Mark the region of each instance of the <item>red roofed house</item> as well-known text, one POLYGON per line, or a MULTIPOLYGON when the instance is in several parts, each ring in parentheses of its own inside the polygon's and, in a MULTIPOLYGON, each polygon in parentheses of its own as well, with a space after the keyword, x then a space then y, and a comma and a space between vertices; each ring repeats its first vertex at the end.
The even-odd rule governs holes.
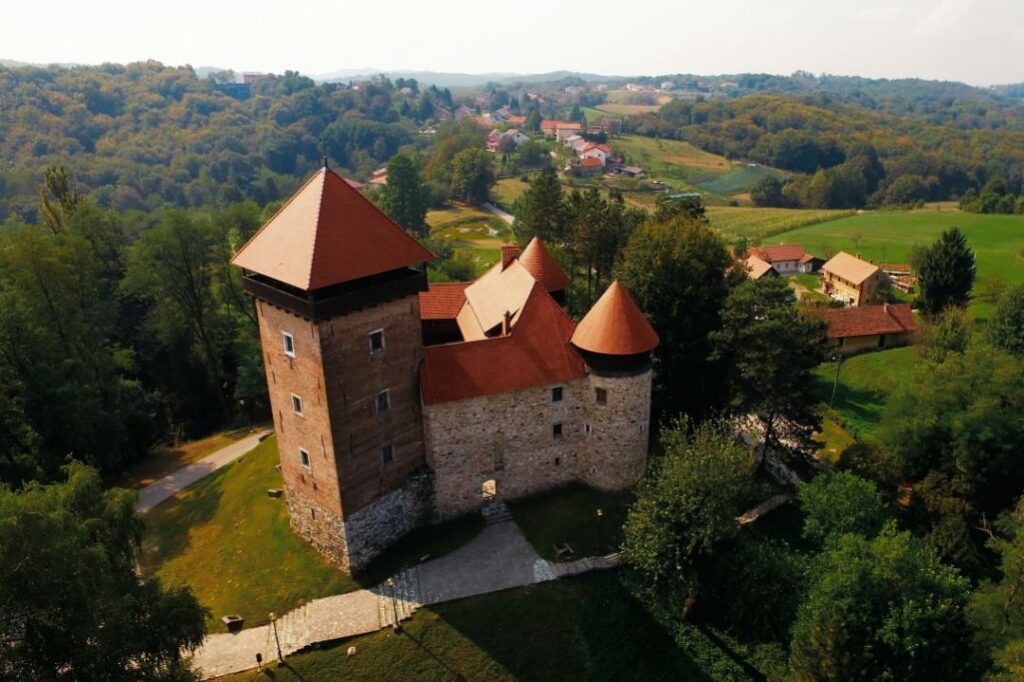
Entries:
POLYGON ((611 148, 605 144, 600 144, 588 143, 581 148, 579 155, 581 159, 595 158, 600 160, 603 166, 611 155, 611 148))
POLYGON ((645 469, 652 374, 650 355, 659 338, 620 284, 614 283, 576 327, 562 307, 570 279, 539 238, 521 251, 511 244, 502 248, 502 260, 473 283, 428 284, 423 267, 433 256, 338 175, 326 167, 313 176, 237 253, 232 262, 245 270, 245 291, 255 299, 268 386, 292 528, 345 571, 356 571, 414 527, 467 513, 500 514, 503 502, 577 480, 608 491, 629 488, 645 469))
POLYGON ((600 174, 604 171, 605 166, 601 159, 590 157, 582 159, 579 165, 573 167, 577 175, 586 177, 600 174))
POLYGON ((821 310, 821 314, 828 323, 828 336, 842 353, 854 353, 862 351, 906 345, 913 343, 917 329, 915 318, 909 304, 884 304, 837 308, 826 308, 821 310))
POLYGON ((815 259, 804 251, 801 245, 773 245, 767 246, 752 247, 748 249, 749 253, 770 264, 778 273, 783 275, 810 272, 814 271, 815 259))

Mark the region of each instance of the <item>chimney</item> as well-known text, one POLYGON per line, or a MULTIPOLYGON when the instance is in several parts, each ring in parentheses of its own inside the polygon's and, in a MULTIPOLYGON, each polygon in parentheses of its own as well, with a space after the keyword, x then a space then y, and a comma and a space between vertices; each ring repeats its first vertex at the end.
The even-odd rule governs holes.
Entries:
POLYGON ((512 315, 510 311, 506 310, 504 313, 504 316, 502 326, 502 335, 507 337, 510 333, 511 329, 511 323, 512 315))
POLYGON ((514 244, 503 244, 501 248, 501 256, 502 270, 506 269, 520 254, 520 248, 514 244))

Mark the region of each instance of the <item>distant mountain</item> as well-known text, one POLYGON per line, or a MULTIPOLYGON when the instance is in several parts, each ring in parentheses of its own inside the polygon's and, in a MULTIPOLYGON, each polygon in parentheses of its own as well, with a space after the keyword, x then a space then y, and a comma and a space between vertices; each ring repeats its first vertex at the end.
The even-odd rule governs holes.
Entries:
POLYGON ((566 71, 558 71, 541 74, 524 74, 508 72, 494 72, 478 74, 427 71, 395 70, 389 71, 371 68, 345 69, 311 76, 318 82, 343 82, 366 79, 379 75, 383 75, 393 80, 397 78, 415 78, 420 84, 442 87, 475 87, 490 83, 537 83, 570 79, 589 81, 609 80, 617 77, 566 71))

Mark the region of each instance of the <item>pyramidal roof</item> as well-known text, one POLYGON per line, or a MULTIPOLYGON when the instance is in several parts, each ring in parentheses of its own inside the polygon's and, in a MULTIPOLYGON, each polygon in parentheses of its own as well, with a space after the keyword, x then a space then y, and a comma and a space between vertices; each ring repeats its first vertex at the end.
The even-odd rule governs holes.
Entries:
POLYGON ((529 243, 519 257, 520 262, 534 278, 538 282, 549 292, 561 291, 567 289, 571 282, 564 270, 547 248, 539 237, 534 237, 529 243))
POLYGON ((239 251, 232 260, 233 264, 303 290, 310 291, 433 260, 434 256, 335 172, 325 167, 311 177, 239 251))
POLYGON ((581 350, 608 355, 632 355, 652 351, 659 343, 659 337, 624 287, 616 279, 577 326, 571 340, 572 344, 581 350))

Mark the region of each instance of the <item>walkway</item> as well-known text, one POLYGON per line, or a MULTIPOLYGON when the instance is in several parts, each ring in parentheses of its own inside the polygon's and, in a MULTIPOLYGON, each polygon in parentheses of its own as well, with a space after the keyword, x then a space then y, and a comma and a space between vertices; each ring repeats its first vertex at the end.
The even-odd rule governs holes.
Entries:
POLYGON ((136 509, 140 513, 146 512, 190 485, 232 462, 254 448, 273 431, 264 430, 246 437, 178 470, 171 474, 140 490, 136 509))
MULTIPOLYGON (((411 617, 419 607, 556 579, 565 576, 618 566, 618 555, 588 558, 566 563, 547 562, 538 555, 514 522, 504 522, 489 526, 466 545, 447 555, 404 570, 394 577, 394 588, 381 584, 369 589, 315 600, 280 617, 275 624, 281 653, 288 656, 318 643, 334 641, 375 631, 411 617)), ((272 627, 266 625, 231 634, 210 634, 194 656, 194 662, 204 680, 256 668, 255 657, 259 651, 264 661, 273 661, 278 653, 272 627)))
POLYGON ((511 214, 489 203, 485 203, 481 206, 489 212, 497 216, 510 225, 512 225, 514 221, 514 216, 511 214))

